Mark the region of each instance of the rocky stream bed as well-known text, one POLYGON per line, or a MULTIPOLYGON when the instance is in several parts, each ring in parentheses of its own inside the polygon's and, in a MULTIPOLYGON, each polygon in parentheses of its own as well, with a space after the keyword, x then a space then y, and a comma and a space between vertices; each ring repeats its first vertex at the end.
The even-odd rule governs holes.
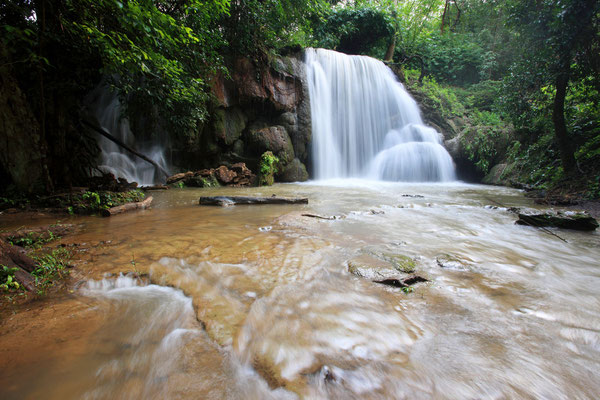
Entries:
MULTIPOLYGON (((73 249, 72 268, 67 287, 40 300, 2 307, 0 342, 5 354, 0 362, 0 398, 204 398, 208 399, 367 398, 593 398, 600 388, 597 374, 600 344, 599 284, 600 233, 548 228, 562 240, 536 227, 516 225, 517 216, 509 207, 544 209, 514 189, 458 184, 410 185, 349 180, 255 188, 187 188, 153 192, 153 207, 107 218, 61 215, 61 223, 77 225, 77 230, 58 239, 53 246, 73 249), (272 196, 308 198, 308 204, 239 205, 232 207, 199 207, 200 196, 250 196, 267 198, 272 196), (490 198, 508 207, 504 208, 489 202, 490 198)), ((20 218, 2 216, 3 230, 56 224, 57 215, 32 215, 20 218)))

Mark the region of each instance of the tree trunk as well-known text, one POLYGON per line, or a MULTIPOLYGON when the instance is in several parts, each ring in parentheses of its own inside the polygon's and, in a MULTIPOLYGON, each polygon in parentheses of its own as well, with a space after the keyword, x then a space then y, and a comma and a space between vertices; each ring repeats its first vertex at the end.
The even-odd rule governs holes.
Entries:
POLYGON ((390 63, 393 59, 393 56, 395 51, 396 43, 396 36, 395 33, 393 37, 391 40, 385 55, 384 60, 385 61, 389 61, 390 63))
POLYGON ((31 292, 35 291, 35 281, 30 272, 33 272, 37 267, 36 262, 21 251, 23 250, 18 247, 10 245, 2 240, 0 240, 0 265, 10 268, 16 268, 14 275, 17 282, 27 290, 31 292))
POLYGON ((445 3, 444 10, 442 15, 441 22, 440 31, 442 35, 444 33, 444 29, 447 12, 449 11, 449 0, 446 0, 445 3))
POLYGON ((575 173, 576 167, 576 162, 567 132, 564 114, 564 104, 566 95, 566 91, 569 79, 569 66, 567 65, 558 75, 556 79, 556 91, 553 110, 553 120, 556 138, 565 175, 571 176, 575 173))
POLYGON ((199 202, 200 205, 208 205, 227 206, 239 204, 252 205, 277 204, 308 204, 308 198, 285 198, 273 196, 271 197, 258 197, 236 196, 216 196, 212 197, 200 197, 199 202))
POLYGON ((140 202, 133 202, 103 210, 101 214, 105 217, 108 217, 125 212, 140 209, 145 209, 149 207, 154 197, 150 196, 144 200, 140 202))

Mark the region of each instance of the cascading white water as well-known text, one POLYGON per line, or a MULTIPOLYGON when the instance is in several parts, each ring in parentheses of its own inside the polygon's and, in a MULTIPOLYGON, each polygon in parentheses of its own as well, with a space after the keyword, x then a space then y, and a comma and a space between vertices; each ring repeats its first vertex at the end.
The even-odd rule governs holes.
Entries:
MULTIPOLYGON (((128 119, 122 116, 120 101, 116 93, 109 90, 105 85, 101 85, 90 94, 88 100, 90 108, 101 126, 105 128, 114 136, 154 161, 164 169, 168 171, 163 149, 160 144, 136 144, 135 138, 130 128, 128 119)), ((130 182, 136 182, 140 185, 152 185, 159 182, 161 175, 153 165, 133 155, 107 138, 99 136, 98 141, 101 152, 101 159, 99 167, 102 171, 112 173, 116 178, 121 177, 130 182)))
POLYGON ((450 181, 455 179, 454 165, 451 157, 441 143, 440 133, 424 125, 416 103, 396 79, 392 71, 380 61, 366 56, 350 56, 326 49, 306 49, 306 59, 312 121, 314 173, 316 179, 348 177, 363 177, 371 179, 399 181, 450 181))

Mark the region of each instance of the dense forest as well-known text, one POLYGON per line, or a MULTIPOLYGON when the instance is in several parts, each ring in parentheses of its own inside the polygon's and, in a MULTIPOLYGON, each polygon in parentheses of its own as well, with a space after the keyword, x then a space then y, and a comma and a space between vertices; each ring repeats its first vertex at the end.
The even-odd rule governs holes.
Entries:
POLYGON ((374 0, 336 1, 314 0, 11 0, 0 3, 0 49, 1 179, 4 197, 22 193, 50 192, 84 182, 97 165, 98 150, 94 138, 82 124, 84 99, 102 80, 115 89, 127 107, 123 111, 135 122, 135 114, 145 114, 145 131, 155 134, 166 132, 174 141, 191 136, 210 119, 215 100, 211 85, 215 76, 229 77, 233 63, 242 56, 258 65, 269 65, 278 54, 288 54, 307 47, 320 47, 378 58, 392 66, 425 109, 436 110, 442 120, 436 125, 460 131, 461 150, 473 171, 471 178, 503 183, 569 191, 590 198, 600 197, 600 3, 594 0, 374 0))

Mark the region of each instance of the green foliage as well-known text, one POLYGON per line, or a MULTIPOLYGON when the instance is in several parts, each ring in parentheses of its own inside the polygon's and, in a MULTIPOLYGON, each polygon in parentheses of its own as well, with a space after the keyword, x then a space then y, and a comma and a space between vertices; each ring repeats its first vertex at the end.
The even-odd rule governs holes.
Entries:
POLYGON ((416 70, 406 70, 405 73, 407 84, 425 95, 425 100, 431 108, 439 110, 442 115, 447 118, 464 115, 466 111, 464 106, 457 96, 457 90, 447 85, 443 85, 438 83, 435 78, 429 77, 425 77, 420 85, 418 79, 420 72, 416 70))
POLYGON ((217 187, 221 186, 220 184, 214 175, 212 175, 210 176, 205 178, 201 178, 202 186, 202 187, 207 188, 213 187, 217 187))
POLYGON ((245 55, 255 58, 264 53, 268 53, 270 49, 278 49, 288 46, 299 45, 307 45, 310 38, 311 28, 311 21, 318 20, 318 16, 325 8, 326 4, 324 0, 239 0, 231 2, 228 15, 222 17, 218 24, 227 44, 227 52, 234 56, 245 55))
POLYGON ((87 191, 79 195, 72 195, 70 199, 71 205, 67 206, 67 211, 80 214, 91 214, 96 213, 102 210, 132 202, 137 202, 141 201, 145 198, 145 194, 139 189, 123 192, 98 191, 100 192, 87 191))
POLYGON ((259 166, 258 185, 261 186, 269 186, 273 185, 274 181, 274 176, 276 172, 277 174, 279 159, 270 151, 262 153, 259 166))
POLYGON ((502 84, 502 81, 485 80, 475 84, 471 85, 466 88, 457 88, 457 95, 459 100, 465 107, 478 109, 484 111, 497 111, 498 109, 497 100, 499 96, 502 84))
POLYGON ((209 98, 204 77, 220 68, 223 62, 218 50, 224 43, 216 30, 215 24, 218 17, 228 11, 228 0, 200 0, 186 1, 178 6, 157 4, 148 0, 132 0, 124 2, 109 0, 92 1, 84 0, 70 0, 66 6, 73 18, 63 23, 69 33, 97 51, 102 60, 102 71, 123 96, 127 95, 138 100, 143 99, 143 104, 157 107, 168 123, 185 132, 195 128, 197 122, 206 119, 206 103, 209 98))
POLYGON ((30 249, 39 249, 44 245, 52 241, 59 239, 60 237, 55 236, 52 231, 48 230, 46 232, 38 233, 34 232, 30 232, 26 235, 22 237, 8 237, 7 240, 10 244, 30 249))
POLYGON ((31 274, 34 279, 37 290, 39 295, 43 295, 47 289, 51 287, 69 275, 68 265, 68 261, 71 257, 70 251, 61 248, 60 249, 54 250, 47 254, 35 257, 32 258, 38 262, 38 267, 31 274))
POLYGON ((407 84, 413 92, 417 92, 421 101, 428 109, 433 110, 447 120, 454 120, 459 121, 463 131, 460 140, 467 157, 481 174, 486 174, 493 165, 500 161, 512 139, 511 133, 512 128, 495 109, 494 93, 498 92, 499 82, 495 81, 485 81, 465 88, 438 83, 434 78, 426 77, 420 85, 418 81, 419 71, 407 70, 405 74, 407 84))
POLYGON ((99 194, 95 192, 92 192, 86 191, 81 197, 83 201, 88 203, 92 208, 98 209, 100 206, 101 202, 99 194))
POLYGON ((10 268, 4 265, 0 265, 0 289, 7 291, 18 290, 22 288, 15 278, 15 274, 18 269, 17 267, 10 268))
MULTIPOLYGON (((44 295, 48 289, 64 279, 69 274, 67 262, 71 257, 70 252, 65 249, 62 248, 53 250, 48 253, 31 257, 36 261, 37 267, 31 274, 34 280, 38 295, 44 295)), ((0 265, 0 289, 7 291, 19 291, 24 288, 16 281, 15 277, 18 267, 10 268, 4 265, 0 265)))
POLYGON ((19 208, 23 209, 30 205, 30 199, 26 197, 21 193, 16 192, 9 189, 5 194, 6 197, 0 196, 0 210, 4 210, 10 208, 19 208))
POLYGON ((501 155, 507 147, 510 140, 509 130, 504 122, 497 113, 486 111, 480 111, 475 109, 470 116, 470 125, 465 133, 461 138, 463 147, 466 152, 469 159, 474 163, 476 167, 481 173, 486 174, 493 165, 498 162, 501 155))
POLYGON ((389 13, 375 4, 366 4, 355 7, 333 7, 317 26, 314 33, 319 47, 330 48, 349 54, 363 54, 383 57, 389 41, 394 34, 394 25, 389 13))
POLYGON ((429 36, 425 38, 418 44, 420 51, 420 55, 424 58, 426 71, 437 79, 446 82, 454 84, 470 84, 479 82, 481 77, 485 71, 485 52, 481 45, 472 38, 470 34, 441 34, 436 31, 429 36))
POLYGON ((525 183, 540 188, 550 188, 559 182, 563 177, 563 172, 558 155, 558 151, 554 142, 554 137, 551 132, 543 135, 535 142, 528 146, 524 146, 519 142, 515 142, 508 151, 506 161, 512 166, 503 172, 503 178, 507 180, 525 183))

